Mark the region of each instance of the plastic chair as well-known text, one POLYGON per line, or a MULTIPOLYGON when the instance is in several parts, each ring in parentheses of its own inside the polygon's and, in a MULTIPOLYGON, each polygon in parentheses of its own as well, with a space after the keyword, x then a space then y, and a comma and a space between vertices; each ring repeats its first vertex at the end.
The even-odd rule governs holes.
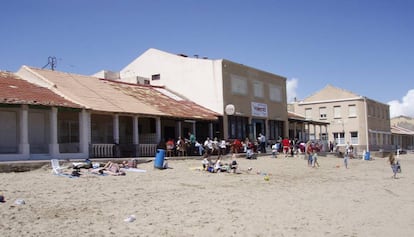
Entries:
POLYGON ((52 170, 53 174, 54 174, 58 175, 63 173, 63 168, 60 166, 59 161, 58 159, 53 159, 51 160, 52 170))

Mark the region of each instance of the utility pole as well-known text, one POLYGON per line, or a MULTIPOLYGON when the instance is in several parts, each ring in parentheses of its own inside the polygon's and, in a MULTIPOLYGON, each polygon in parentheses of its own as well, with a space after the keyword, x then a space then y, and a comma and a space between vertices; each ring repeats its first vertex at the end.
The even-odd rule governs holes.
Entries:
POLYGON ((54 70, 56 67, 57 62, 56 57, 49 56, 48 59, 48 63, 43 67, 41 68, 43 69, 50 65, 52 71, 54 71, 54 70))

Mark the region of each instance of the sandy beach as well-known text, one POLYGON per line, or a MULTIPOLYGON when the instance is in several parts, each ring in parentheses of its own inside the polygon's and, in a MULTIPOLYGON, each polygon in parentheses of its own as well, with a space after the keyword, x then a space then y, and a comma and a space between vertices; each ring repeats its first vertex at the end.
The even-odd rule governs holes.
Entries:
MULTIPOLYGON (((139 169, 146 169, 145 173, 129 172, 124 176, 101 176, 88 173, 84 169, 80 178, 74 178, 52 175, 50 165, 34 171, 17 173, 0 173, 0 192, 5 198, 6 202, 0 204, 0 236, 8 237, 37 236, 221 236, 414 236, 414 154, 400 155, 403 172, 398 174, 399 179, 391 179, 392 171, 385 158, 375 158, 370 161, 351 159, 349 169, 345 169, 341 159, 331 156, 319 157, 320 168, 311 168, 303 158, 274 158, 263 156, 256 160, 237 158, 242 174, 220 173, 211 173, 196 169, 201 166, 201 160, 168 160, 170 169, 162 170, 154 169, 153 162, 139 164, 139 169), (129 222, 124 221, 131 215, 135 215, 136 220, 129 222), (17 204, 15 200, 24 200, 25 204, 17 204), (264 180, 265 174, 269 175, 269 181, 264 180)), ((223 161, 229 163, 230 157, 223 161)))

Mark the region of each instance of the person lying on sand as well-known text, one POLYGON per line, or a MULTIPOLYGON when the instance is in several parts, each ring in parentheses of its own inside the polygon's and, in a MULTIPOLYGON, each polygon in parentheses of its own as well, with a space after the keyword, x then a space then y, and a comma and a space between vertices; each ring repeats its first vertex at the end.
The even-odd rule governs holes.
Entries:
POLYGON ((126 174, 124 170, 122 169, 120 165, 111 161, 108 161, 102 168, 92 169, 91 173, 103 174, 107 174, 115 176, 125 175, 126 174))

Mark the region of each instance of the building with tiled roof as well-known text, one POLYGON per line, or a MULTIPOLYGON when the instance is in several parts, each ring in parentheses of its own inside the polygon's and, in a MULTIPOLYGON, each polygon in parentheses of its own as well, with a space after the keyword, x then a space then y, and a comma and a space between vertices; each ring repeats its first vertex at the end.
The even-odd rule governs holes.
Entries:
POLYGON ((91 157, 124 157, 151 156, 155 155, 157 145, 168 138, 176 138, 185 134, 196 131, 200 134, 210 134, 210 128, 214 127, 218 120, 217 113, 201 106, 161 86, 131 84, 87 76, 22 66, 17 73, 0 72, 0 130, 9 136, 2 136, 4 141, 0 142, 0 160, 45 159, 53 158, 68 159, 81 159, 91 157))
POLYGON ((10 72, 0 71, 0 103, 4 105, 4 104, 13 105, 32 105, 55 106, 60 107, 81 108, 81 105, 71 102, 73 101, 68 100, 46 88, 30 83, 14 74, 10 72))
POLYGON ((396 149, 409 150, 413 151, 414 149, 414 118, 407 116, 400 116, 392 118, 391 119, 391 124, 392 142, 396 149))
POLYGON ((56 130, 51 129, 49 125, 52 122, 56 122, 53 117, 48 116, 51 114, 57 114, 57 110, 68 110, 72 109, 79 110, 82 106, 67 99, 46 88, 30 83, 11 72, 6 72, 0 71, 0 160, 11 160, 29 159, 31 150, 33 154, 43 148, 48 149, 50 137, 56 135, 56 130))

